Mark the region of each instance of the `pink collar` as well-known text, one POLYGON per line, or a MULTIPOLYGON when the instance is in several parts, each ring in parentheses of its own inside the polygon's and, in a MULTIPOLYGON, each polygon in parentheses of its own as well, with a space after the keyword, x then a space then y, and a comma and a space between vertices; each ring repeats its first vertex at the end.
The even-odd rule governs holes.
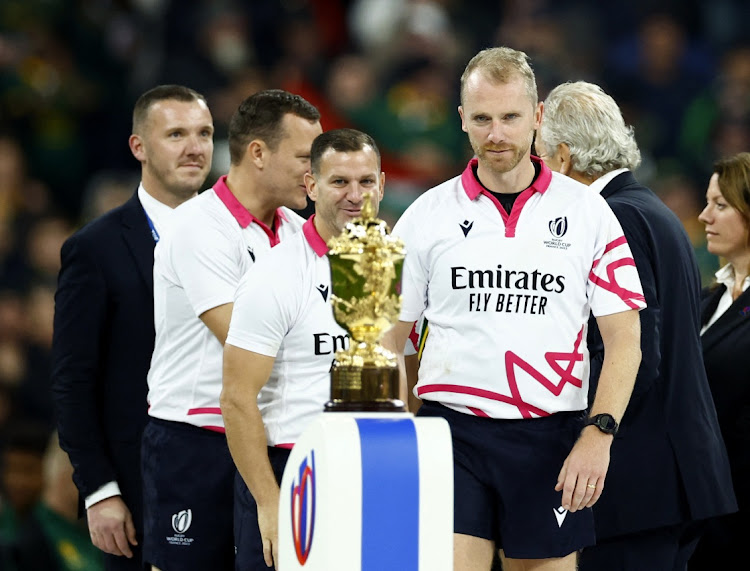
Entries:
POLYGON ((316 229, 314 222, 315 214, 313 214, 303 225, 303 232, 306 239, 313 250, 319 257, 325 256, 329 250, 327 245, 316 229))
POLYGON ((232 215, 243 229, 248 227, 253 222, 259 225, 269 237, 272 245, 276 245, 279 241, 279 237, 278 233, 282 222, 288 222, 285 214, 281 209, 277 209, 274 216, 273 230, 247 210, 239 201, 227 186, 226 181, 227 175, 222 175, 213 186, 213 190, 232 215))
MULTIPOLYGON (((488 194, 486 190, 478 180, 474 174, 474 167, 479 163, 476 157, 470 160, 466 168, 461 175, 461 180, 465 191, 470 200, 474 200, 482 193, 488 194)), ((531 154, 531 161, 541 165, 541 169, 539 174, 528 188, 535 192, 544 193, 549 186, 552 177, 550 169, 544 163, 541 159, 531 154)))

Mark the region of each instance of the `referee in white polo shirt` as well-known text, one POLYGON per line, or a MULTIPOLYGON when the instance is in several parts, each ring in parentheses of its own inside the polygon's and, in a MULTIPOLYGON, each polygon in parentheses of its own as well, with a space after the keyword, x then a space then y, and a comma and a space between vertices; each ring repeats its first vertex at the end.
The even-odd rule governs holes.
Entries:
POLYGON ((289 209, 306 207, 305 174, 309 171, 311 142, 321 131, 319 111, 301 97, 281 90, 267 90, 246 98, 235 113, 229 125, 230 169, 215 185, 175 212, 172 232, 156 246, 154 269, 154 306, 156 341, 148 378, 149 421, 144 432, 142 447, 142 467, 144 484, 144 560, 162 571, 227 570, 234 569, 233 514, 233 486, 235 470, 225 439, 219 400, 222 380, 222 347, 227 335, 235 291, 242 275, 277 244, 300 231, 303 220, 289 209))
POLYGON ((504 571, 527 569, 574 571, 578 550, 595 541, 591 507, 604 491, 611 441, 628 402, 640 360, 638 309, 646 306, 633 259, 617 219, 602 198, 576 182, 552 172, 529 150, 542 116, 534 75, 525 53, 502 47, 483 50, 468 63, 461 79, 460 121, 476 154, 462 174, 422 194, 406 211, 392 231, 404 240, 407 252, 403 270, 401 319, 389 336, 388 348, 402 350, 415 321, 423 314, 430 330, 423 345, 415 392, 424 402, 418 414, 445 417, 451 427, 454 456, 454 568, 458 571, 489 571, 496 548, 502 550, 504 571), (594 401, 587 420, 589 363, 586 334, 590 311, 596 316, 605 345, 605 362, 594 401))
POLYGON ((380 154, 370 135, 351 129, 339 129, 323 133, 314 140, 311 154, 312 174, 306 177, 308 194, 315 203, 315 215, 306 222, 302 232, 280 246, 258 263, 242 280, 237 292, 229 333, 224 352, 224 389, 221 400, 231 452, 239 471, 235 492, 235 508, 237 516, 237 569, 263 569, 277 560, 277 518, 280 481, 292 446, 310 422, 319 414, 330 397, 330 370, 335 351, 349 347, 346 333, 334 320, 330 301, 331 283, 327 241, 340 233, 349 221, 361 214, 365 192, 369 192, 376 212, 383 195, 385 177, 380 168, 380 154), (259 522, 262 539, 244 530, 257 528, 259 522))

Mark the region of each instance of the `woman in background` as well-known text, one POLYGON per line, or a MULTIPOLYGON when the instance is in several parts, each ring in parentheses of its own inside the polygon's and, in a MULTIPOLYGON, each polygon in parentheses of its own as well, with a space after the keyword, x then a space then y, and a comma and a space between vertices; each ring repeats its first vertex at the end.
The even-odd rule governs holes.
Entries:
POLYGON ((701 309, 703 355, 722 433, 728 453, 740 512, 709 521, 708 528, 689 565, 689 570, 732 569, 734 562, 746 560, 748 539, 750 535, 750 264, 750 153, 744 152, 715 163, 706 194, 706 206, 698 218, 705 226, 709 251, 727 262, 716 274, 716 283, 704 290, 701 309))

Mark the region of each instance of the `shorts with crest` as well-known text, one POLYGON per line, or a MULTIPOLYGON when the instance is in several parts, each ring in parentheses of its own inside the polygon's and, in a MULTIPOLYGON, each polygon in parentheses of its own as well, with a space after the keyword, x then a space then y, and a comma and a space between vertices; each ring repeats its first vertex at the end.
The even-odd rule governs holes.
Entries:
POLYGON ((446 419, 451 427, 454 457, 454 532, 492 540, 509 558, 532 559, 562 557, 595 543, 594 524, 592 510, 588 508, 571 513, 561 507, 562 493, 554 490, 561 467, 583 428, 584 412, 563 412, 540 418, 513 420, 485 418, 459 412, 435 402, 425 400, 416 416, 438 416, 446 419))
POLYGON ((144 561, 164 571, 233 571, 235 552, 233 530, 233 487, 236 470, 230 454, 225 435, 185 423, 150 418, 144 430, 142 442, 142 464, 144 511, 144 561))

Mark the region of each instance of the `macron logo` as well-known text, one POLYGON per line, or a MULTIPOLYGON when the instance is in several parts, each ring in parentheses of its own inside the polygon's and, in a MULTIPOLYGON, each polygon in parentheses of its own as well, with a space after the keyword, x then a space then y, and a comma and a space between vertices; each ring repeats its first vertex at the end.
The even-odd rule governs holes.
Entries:
POLYGON ((324 302, 327 301, 328 294, 329 288, 323 284, 318 285, 316 288, 320 293, 323 298, 324 302))
POLYGON ((465 220, 463 223, 459 224, 459 225, 462 230, 465 237, 466 237, 471 230, 473 226, 473 221, 471 221, 465 220))
POLYGON ((558 527, 561 527, 566 516, 568 512, 569 511, 565 509, 561 506, 558 508, 553 508, 553 511, 555 515, 558 525, 558 527))
POLYGON ((250 256, 253 262, 256 260, 253 249, 249 246, 247 248, 248 253, 250 256))

